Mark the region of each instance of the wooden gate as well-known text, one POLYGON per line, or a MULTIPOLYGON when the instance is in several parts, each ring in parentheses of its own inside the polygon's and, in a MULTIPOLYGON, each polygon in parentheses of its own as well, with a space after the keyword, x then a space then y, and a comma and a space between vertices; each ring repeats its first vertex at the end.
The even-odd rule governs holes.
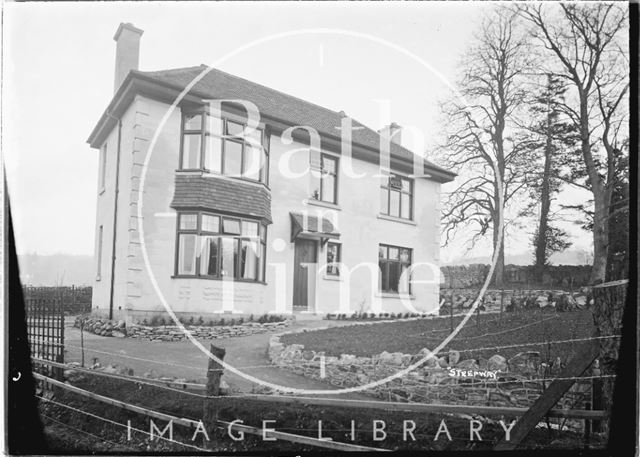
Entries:
MULTIPOLYGON (((30 346, 31 356, 55 362, 64 363, 64 312, 61 298, 25 298, 26 310, 27 330, 30 346)), ((58 379, 62 377, 61 369, 47 365, 34 362, 33 367, 34 371, 58 379)))

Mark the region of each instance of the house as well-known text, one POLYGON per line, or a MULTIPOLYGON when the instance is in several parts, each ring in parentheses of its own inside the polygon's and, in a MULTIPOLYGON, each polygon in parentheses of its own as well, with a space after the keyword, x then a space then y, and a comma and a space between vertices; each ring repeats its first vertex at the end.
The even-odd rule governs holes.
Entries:
POLYGON ((96 273, 93 294, 93 312, 113 318, 138 318, 164 312, 164 303, 179 315, 204 316, 226 313, 241 315, 269 313, 323 315, 327 313, 380 312, 434 312, 438 305, 438 278, 440 186, 456 176, 400 146, 401 129, 395 123, 377 133, 345 115, 206 66, 156 71, 138 71, 141 31, 130 24, 121 24, 114 38, 117 43, 114 96, 88 138, 89 145, 100 152, 96 224, 96 273))

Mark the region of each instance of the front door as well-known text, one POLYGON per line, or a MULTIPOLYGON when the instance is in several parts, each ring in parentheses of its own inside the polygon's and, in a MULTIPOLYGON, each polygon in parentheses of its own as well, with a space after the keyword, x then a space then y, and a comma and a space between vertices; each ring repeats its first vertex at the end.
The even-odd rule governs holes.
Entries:
POLYGON ((294 310, 300 311, 309 309, 309 295, 310 287, 314 286, 311 282, 315 277, 317 258, 317 242, 313 240, 298 239, 295 241, 294 264, 294 279, 293 304, 294 310))

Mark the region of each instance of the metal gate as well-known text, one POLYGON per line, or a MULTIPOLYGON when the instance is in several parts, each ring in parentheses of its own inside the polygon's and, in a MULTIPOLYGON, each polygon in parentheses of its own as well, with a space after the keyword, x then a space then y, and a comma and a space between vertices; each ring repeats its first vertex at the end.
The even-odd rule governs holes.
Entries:
MULTIPOLYGON (((62 300, 58 298, 25 298, 26 306, 27 331, 30 345, 31 355, 33 357, 61 363, 64 363, 64 314, 62 300)), ((44 375, 61 379, 62 375, 60 368, 52 367, 33 360, 33 370, 44 375)))

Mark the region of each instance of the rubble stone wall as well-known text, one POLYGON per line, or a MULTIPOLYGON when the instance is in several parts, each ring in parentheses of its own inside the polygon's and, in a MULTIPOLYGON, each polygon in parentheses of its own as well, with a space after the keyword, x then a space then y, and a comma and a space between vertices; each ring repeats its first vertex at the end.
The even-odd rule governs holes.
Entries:
MULTIPOLYGON (((161 326, 148 326, 137 324, 126 325, 123 320, 115 321, 98 318, 84 318, 84 330, 103 336, 124 337, 155 341, 180 341, 187 338, 181 327, 165 325, 161 326)), ((281 330, 290 325, 290 319, 280 322, 269 322, 265 323, 249 322, 238 325, 216 326, 185 325, 184 327, 195 337, 201 339, 214 339, 244 336, 272 331, 281 330)), ((76 320, 74 326, 79 328, 82 318, 80 315, 76 320)))
MULTIPOLYGON (((366 392, 383 399, 392 401, 487 406, 530 407, 553 377, 558 375, 560 367, 550 367, 541 362, 540 354, 534 351, 522 352, 508 360, 497 353, 487 360, 460 360, 460 352, 453 350, 442 356, 429 358, 419 367, 391 381, 369 388, 366 392)), ((280 340, 282 333, 271 336, 268 354, 271 362, 280 367, 310 378, 322 380, 340 388, 358 387, 384 379, 424 359, 430 352, 425 348, 416 354, 392 353, 385 352, 369 357, 360 357, 342 353, 340 357, 328 356, 323 352, 307 351, 302 344, 284 345, 280 340)), ((555 407, 582 409, 590 397, 591 381, 585 380, 575 384, 555 407)), ((566 421, 577 428, 582 426, 580 421, 566 421)))

